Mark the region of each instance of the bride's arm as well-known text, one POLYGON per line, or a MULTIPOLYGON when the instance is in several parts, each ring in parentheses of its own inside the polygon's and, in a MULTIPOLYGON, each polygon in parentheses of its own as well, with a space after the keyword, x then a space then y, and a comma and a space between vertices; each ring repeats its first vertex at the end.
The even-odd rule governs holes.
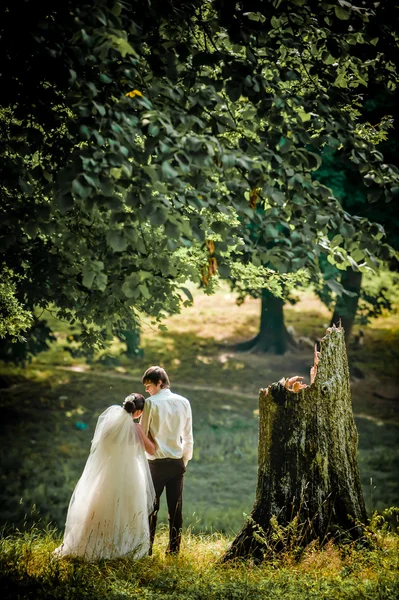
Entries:
POLYGON ((140 423, 136 423, 137 430, 142 441, 146 452, 149 454, 154 455, 156 447, 154 443, 146 436, 140 423))

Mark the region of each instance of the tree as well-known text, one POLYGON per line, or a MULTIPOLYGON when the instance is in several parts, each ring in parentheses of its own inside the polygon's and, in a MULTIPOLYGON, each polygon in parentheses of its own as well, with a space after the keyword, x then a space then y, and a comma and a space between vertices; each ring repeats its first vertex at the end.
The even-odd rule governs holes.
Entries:
MULTIPOLYGON (((391 246, 398 251, 399 243, 397 233, 399 224, 395 209, 394 202, 388 203, 368 202, 366 184, 361 178, 343 149, 333 152, 324 149, 321 166, 314 174, 315 178, 330 185, 336 198, 340 201, 345 210, 380 224, 375 225, 378 237, 382 239, 386 236, 391 246)), ((324 274, 324 279, 329 281, 329 289, 324 285, 318 288, 320 297, 329 307, 334 305, 331 291, 338 292, 335 302, 331 324, 341 322, 345 331, 346 340, 349 340, 360 300, 361 320, 366 323, 371 317, 379 315, 383 309, 391 308, 388 291, 382 287, 371 294, 366 288, 362 288, 362 273, 355 264, 344 270, 339 270, 333 265, 324 262, 321 269, 324 274)), ((397 165, 399 157, 397 141, 397 112, 398 90, 390 91, 380 86, 369 91, 359 111, 360 122, 358 126, 363 132, 390 161, 397 165)), ((367 256, 367 249, 358 249, 352 256, 357 262, 366 259, 369 268, 375 270, 377 265, 367 256)), ((390 267, 397 270, 397 261, 390 261, 390 267)), ((333 241, 337 246, 340 242, 340 236, 333 241)), ((345 234, 351 237, 354 232, 349 230, 345 234)), ((382 258, 389 258, 382 253, 382 258)))
MULTIPOLYGON (((356 133, 351 105, 359 86, 366 85, 368 77, 380 77, 393 84, 397 72, 389 57, 396 52, 397 40, 388 27, 376 42, 382 16, 397 8, 310 3, 299 0, 227 3, 223 1, 182 3, 175 0, 155 0, 143 10, 140 4, 108 0, 46 4, 16 0, 2 4, 0 48, 3 57, 0 129, 4 145, 1 151, 1 268, 10 274, 16 303, 30 314, 51 307, 58 317, 80 326, 82 342, 92 347, 106 344, 117 332, 136 330, 141 312, 161 321, 165 314, 176 312, 187 298, 182 287, 187 277, 208 286, 210 275, 229 276, 234 265, 269 265, 262 287, 267 287, 277 271, 288 273, 313 264, 315 256, 330 252, 328 232, 353 222, 325 187, 311 178, 317 165, 319 148, 344 144, 352 153, 359 170, 369 168, 370 194, 382 192, 390 198, 399 173, 383 164, 383 157, 356 133), (260 235, 274 236, 274 245, 258 247, 245 224, 255 220, 260 235), (300 258, 289 247, 306 240, 306 249, 300 258), (254 204, 263 204, 264 214, 254 216, 254 204)), ((339 264, 348 265, 348 251, 343 242, 339 264)), ((355 226, 366 235, 370 227, 365 219, 355 226)), ((16 336, 17 323, 7 333, 16 336)), ((20 320, 21 333, 27 320, 20 320)))
MULTIPOLYGON (((319 261, 319 270, 313 273, 314 284, 321 300, 333 311, 330 325, 342 323, 345 333, 346 342, 350 339, 360 302, 360 313, 357 320, 363 324, 391 308, 389 292, 384 285, 371 292, 366 285, 362 287, 362 272, 355 263, 343 270, 336 268, 334 256, 330 255, 327 260, 323 255, 319 261)), ((398 250, 399 242, 397 235, 399 222, 396 214, 394 202, 384 203, 368 200, 368 187, 357 170, 345 148, 334 150, 325 146, 321 154, 322 163, 313 174, 314 178, 331 188, 333 193, 344 209, 354 216, 366 218, 374 224, 375 235, 381 239, 386 239, 392 247, 398 250)), ((356 110, 359 121, 357 128, 365 138, 375 144, 377 149, 382 151, 386 159, 397 166, 399 154, 398 144, 397 117, 398 95, 397 89, 389 91, 381 83, 362 94, 362 102, 357 104, 356 110)), ((263 293, 247 290, 250 295, 261 298, 261 312, 259 332, 254 338, 236 345, 238 351, 283 353, 291 346, 295 346, 295 341, 285 327, 283 310, 284 300, 289 299, 289 290, 283 290, 283 298, 275 297, 266 288, 263 293)), ((379 265, 369 257, 367 244, 358 244, 358 248, 350 255, 358 262, 365 260, 370 271, 377 270, 379 265)), ((330 230, 329 235, 334 247, 339 246, 344 235, 350 241, 355 233, 353 227, 342 227, 340 231, 330 230)), ((380 266, 388 257, 383 246, 380 253, 376 249, 376 254, 381 260, 380 266)), ((306 245, 302 243, 299 251, 303 253, 306 245)), ((395 270, 395 264, 391 260, 391 267, 395 270)), ((243 292, 239 300, 243 302, 243 292)), ((272 238, 267 243, 272 244, 272 238)))
POLYGON ((276 354, 284 354, 289 346, 296 347, 296 342, 294 338, 286 328, 284 320, 283 308, 285 301, 283 298, 275 296, 272 292, 267 289, 263 289, 260 294, 261 300, 261 305, 260 324, 258 333, 252 339, 242 342, 237 343, 234 348, 239 352, 262 353, 272 352, 276 354))
POLYGON ((259 412, 258 481, 255 502, 250 516, 223 559, 252 556, 257 559, 262 559, 269 549, 276 546, 273 540, 277 531, 294 536, 302 546, 313 540, 325 541, 343 536, 348 536, 355 539, 362 535, 362 526, 366 521, 366 514, 360 481, 357 460, 357 433, 352 411, 349 376, 343 329, 334 327, 327 330, 327 334, 321 341, 320 353, 315 351, 315 361, 311 371, 311 386, 304 386, 293 380, 284 379, 259 392, 259 412))

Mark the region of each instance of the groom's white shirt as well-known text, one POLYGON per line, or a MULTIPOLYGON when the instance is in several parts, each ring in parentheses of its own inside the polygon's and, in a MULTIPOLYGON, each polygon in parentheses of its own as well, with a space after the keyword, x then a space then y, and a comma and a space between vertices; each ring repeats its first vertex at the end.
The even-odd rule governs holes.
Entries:
POLYGON ((146 399, 141 419, 141 423, 145 434, 150 434, 156 443, 156 450, 154 455, 146 454, 149 460, 164 458, 172 458, 176 459, 183 458, 185 466, 192 457, 193 451, 192 416, 190 402, 182 396, 171 392, 169 388, 164 388, 154 395, 146 399))

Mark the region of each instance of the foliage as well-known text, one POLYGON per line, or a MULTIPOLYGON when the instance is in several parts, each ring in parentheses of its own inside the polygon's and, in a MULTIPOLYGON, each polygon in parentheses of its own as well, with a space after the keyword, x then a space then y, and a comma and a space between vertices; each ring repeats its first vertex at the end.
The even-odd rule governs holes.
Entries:
POLYGON ((32 316, 29 311, 25 310, 16 297, 16 285, 11 273, 7 268, 3 272, 3 277, 0 283, 0 338, 4 338, 8 334, 13 338, 19 340, 23 340, 22 333, 31 327, 32 323, 32 316))
MULTIPOLYGON (((362 179, 344 147, 333 151, 325 147, 322 153, 322 164, 314 174, 315 179, 328 184, 344 209, 353 214, 376 222, 373 227, 377 237, 381 240, 388 239, 390 245, 397 249, 399 242, 397 233, 399 224, 394 204, 385 202, 377 196, 371 199, 368 194, 368 185, 369 175, 362 179)), ((398 90, 388 90, 380 83, 371 86, 362 96, 356 109, 358 123, 357 127, 363 137, 372 141, 378 151, 382 151, 387 158, 397 165, 399 158, 397 142, 397 112, 398 90)), ((389 294, 382 287, 370 294, 371 288, 359 290, 361 298, 359 313, 363 322, 381 313, 381 310, 390 308, 389 294)), ((324 284, 319 288, 322 299, 331 305, 331 291, 341 294, 346 292, 342 286, 345 276, 340 269, 335 267, 335 261, 328 257, 321 262, 324 284)), ((367 248, 359 249, 350 254, 355 261, 349 267, 359 272, 356 262, 365 261, 367 269, 360 269, 367 278, 367 270, 378 270, 379 265, 371 258, 367 248)), ((383 252, 380 256, 385 261, 385 265, 397 271, 397 263, 383 252)), ((338 249, 341 242, 341 234, 333 238, 332 245, 338 249)))
POLYGON ((0 540, 0 575, 4 600, 18 597, 61 600, 116 598, 139 599, 145 597, 154 600, 177 600, 183 597, 189 600, 241 600, 252 598, 299 600, 337 597, 347 600, 361 597, 367 600, 396 600, 399 587, 397 569, 398 535, 386 529, 387 514, 374 521, 368 533, 375 540, 373 549, 366 549, 359 545, 350 544, 339 547, 329 544, 324 549, 312 544, 298 553, 296 546, 256 567, 250 561, 221 566, 219 559, 230 540, 221 534, 195 536, 187 531, 179 560, 161 554, 167 543, 167 530, 157 535, 154 556, 136 561, 128 558, 91 564, 78 560, 57 561, 50 555, 57 542, 56 532, 49 530, 42 532, 37 525, 25 533, 14 532, 0 540))
POLYGON ((326 3, 283 0, 232 3, 223 1, 182 3, 175 0, 157 0, 148 5, 107 0, 79 4, 72 0, 52 4, 15 1, 2 4, 0 48, 3 57, 0 129, 5 143, 1 151, 2 265, 15 274, 17 300, 29 311, 54 305, 58 316, 80 325, 83 344, 100 347, 120 331, 135 329, 141 312, 159 321, 167 314, 177 312, 185 295, 182 287, 188 278, 207 286, 216 272, 228 278, 233 260, 258 267, 264 263, 284 273, 315 264, 319 255, 331 252, 328 231, 360 231, 356 244, 331 253, 344 268, 356 248, 367 243, 371 256, 380 246, 366 219, 354 219, 342 210, 328 188, 312 179, 320 148, 346 146, 360 172, 367 172, 370 195, 383 193, 390 199, 398 180, 398 170, 383 163, 383 156, 357 131, 352 104, 368 81, 381 80, 392 88, 396 85, 397 38, 388 23, 394 23, 398 7, 366 3, 360 8, 342 0, 326 3), (256 224, 256 237, 245 226, 250 222, 256 224), (15 30, 26 43, 16 44, 15 30))

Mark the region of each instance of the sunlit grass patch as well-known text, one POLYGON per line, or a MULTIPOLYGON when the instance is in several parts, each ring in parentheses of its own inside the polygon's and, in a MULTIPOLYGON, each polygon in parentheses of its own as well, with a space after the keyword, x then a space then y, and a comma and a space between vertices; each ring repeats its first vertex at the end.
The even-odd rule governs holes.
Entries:
POLYGON ((29 532, 12 534, 0 540, 0 572, 4 599, 31 597, 35 600, 73 598, 99 600, 103 598, 143 598, 176 600, 182 598, 190 600, 246 600, 254 598, 294 600, 329 598, 378 600, 396 600, 399 587, 397 565, 399 546, 399 536, 385 530, 373 530, 374 544, 369 550, 354 543, 342 547, 329 543, 323 547, 314 542, 299 553, 296 547, 256 565, 251 559, 222 563, 221 559, 233 539, 218 532, 208 535, 196 535, 190 530, 185 532, 180 555, 176 557, 164 556, 168 540, 167 528, 161 526, 157 532, 153 556, 136 561, 128 556, 115 560, 86 563, 80 559, 54 559, 52 551, 60 541, 54 530, 41 531, 34 526, 29 532))

